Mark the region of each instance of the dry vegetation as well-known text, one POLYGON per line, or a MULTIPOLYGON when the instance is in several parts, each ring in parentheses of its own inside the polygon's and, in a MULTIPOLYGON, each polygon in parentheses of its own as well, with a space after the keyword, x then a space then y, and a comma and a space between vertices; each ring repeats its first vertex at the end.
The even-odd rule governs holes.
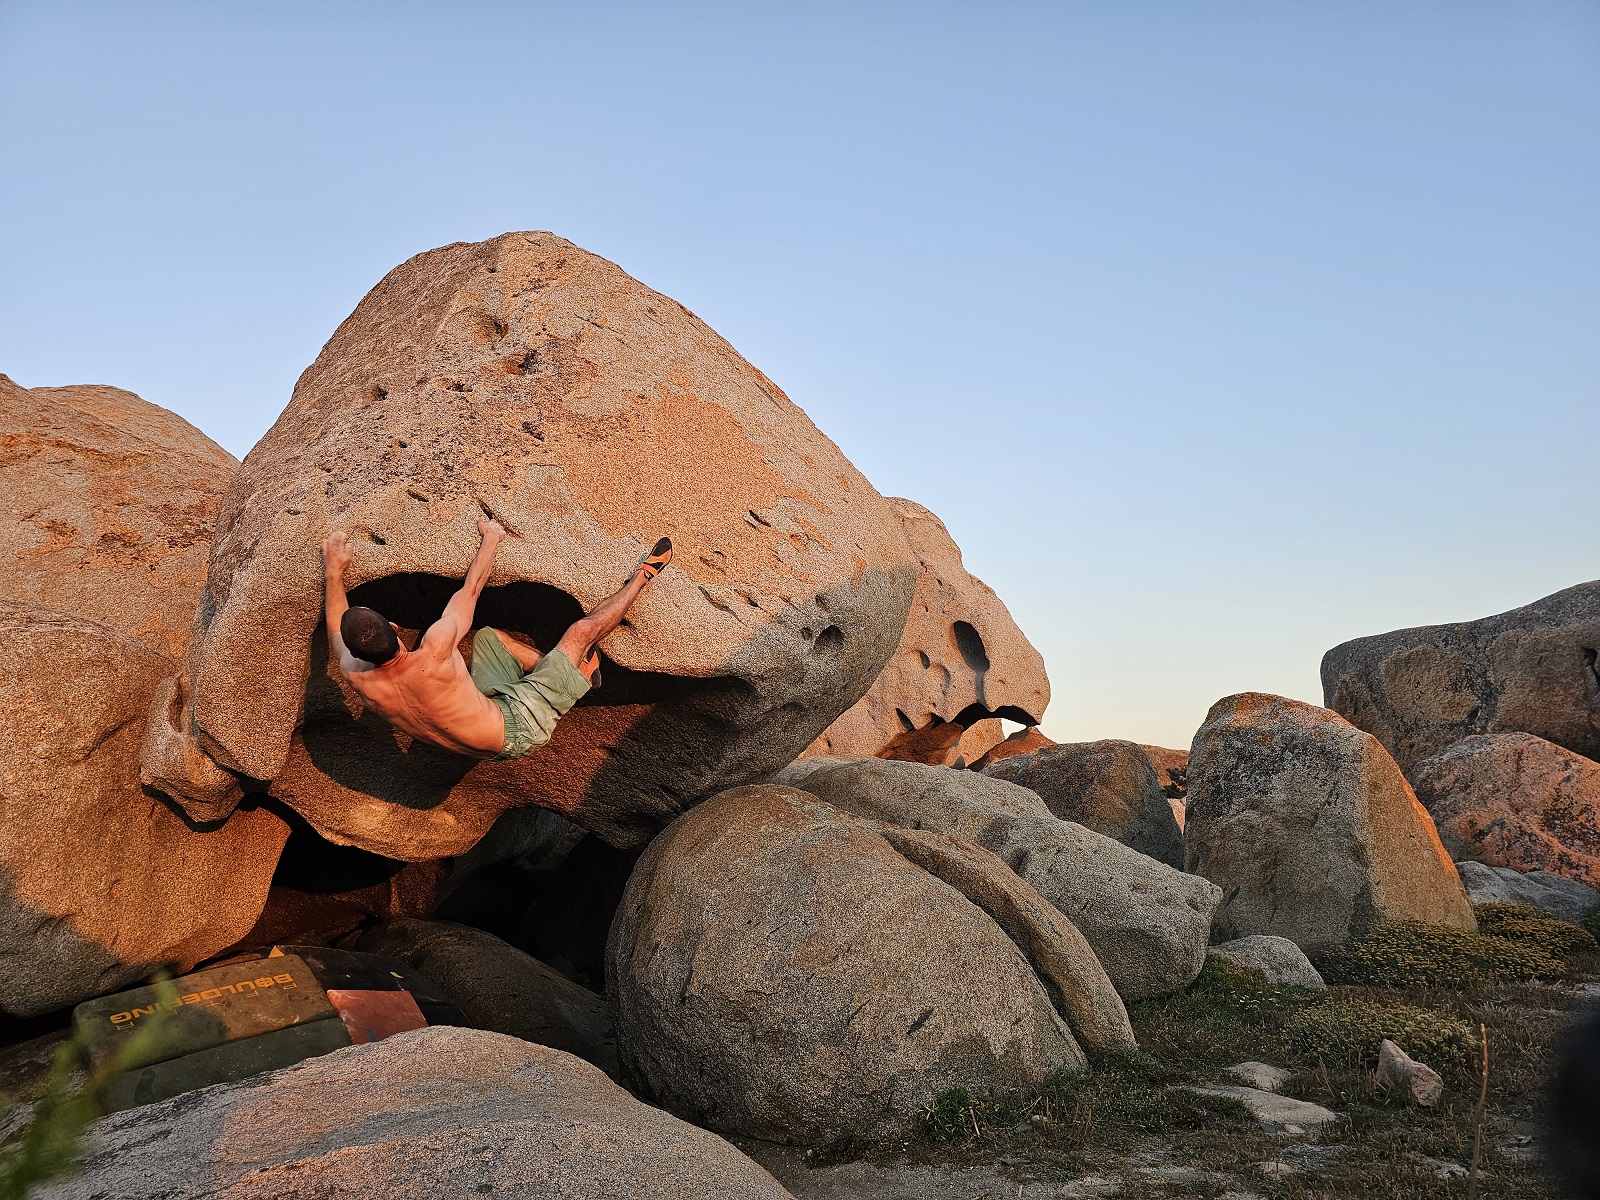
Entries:
MULTIPOLYGON (((1439 1172, 1471 1163, 1481 1027, 1489 1041, 1490 1079, 1478 1195, 1506 1200, 1549 1200, 1555 1189, 1537 1156, 1543 1089, 1576 1002, 1575 986, 1600 973, 1600 958, 1588 940, 1539 924, 1531 936, 1513 914, 1486 914, 1564 956, 1558 979, 1520 979, 1526 956, 1510 954, 1497 958, 1511 978, 1464 972, 1453 988, 1399 977, 1387 985, 1334 986, 1326 994, 1269 985, 1261 976, 1212 961, 1191 990, 1134 1006, 1130 1013, 1143 1053, 1098 1065, 1092 1075, 1060 1078, 1031 1094, 998 1096, 949 1092, 919 1115, 919 1135, 907 1144, 838 1146, 815 1156, 820 1163, 853 1156, 967 1164, 1002 1162, 1020 1179, 1063 1180, 1092 1175, 1121 1180, 1130 1195, 1220 1196, 1243 1191, 1278 1200, 1425 1200, 1469 1195, 1465 1176, 1439 1172), (1324 1105, 1347 1117, 1341 1129, 1319 1137, 1267 1134, 1237 1104, 1184 1092, 1184 1083, 1235 1083, 1225 1068, 1251 1059, 1295 1070, 1283 1094, 1324 1105), (1411 1108, 1374 1086, 1371 1067, 1382 1036, 1390 1036, 1441 1072, 1447 1086, 1436 1109, 1411 1108)), ((1396 943, 1398 973, 1416 950, 1413 937, 1396 943)))

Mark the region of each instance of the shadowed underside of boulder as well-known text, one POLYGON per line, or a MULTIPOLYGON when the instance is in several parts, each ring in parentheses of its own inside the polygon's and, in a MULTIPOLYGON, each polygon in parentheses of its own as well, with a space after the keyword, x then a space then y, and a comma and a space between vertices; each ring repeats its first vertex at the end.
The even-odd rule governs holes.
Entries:
POLYGON ((1533 734, 1592 759, 1600 758, 1600 672, 1596 666, 1600 641, 1600 580, 1572 587, 1515 610, 1471 622, 1405 629, 1343 643, 1327 652, 1320 668, 1326 705, 1380 740, 1408 775, 1419 762, 1471 734, 1521 732, 1533 734))
MULTIPOLYGON (((705 795, 776 771, 865 692, 900 638, 917 568, 892 509, 782 392, 688 311, 601 259, 549 233, 520 233, 428 251, 394 269, 359 305, 300 379, 287 409, 249 456, 221 506, 191 680, 198 745, 226 768, 263 782, 330 838, 412 860, 462 853, 511 805, 550 806, 619 845, 637 844, 705 795), (677 555, 605 644, 604 683, 565 718, 550 746, 516 762, 479 764, 406 744, 342 688, 319 635, 322 539, 331 528, 351 534, 353 595, 411 631, 428 625, 467 569, 486 513, 509 530, 477 619, 548 648, 569 621, 615 590, 657 536, 671 535, 677 555)), ((218 815, 204 794, 170 782, 200 813, 218 815)))
POLYGON ((356 1196, 409 1200, 486 1195, 594 1200, 788 1200, 789 1194, 762 1169, 724 1140, 639 1102, 590 1065, 573 1056, 488 1031, 436 1027, 411 1031, 371 1044, 351 1046, 286 1069, 121 1112, 99 1121, 81 1173, 41 1191, 38 1200, 77 1200, 113 1196, 129 1200, 297 1200, 356 1196))
POLYGON ((1330 711, 1282 697, 1247 692, 1216 702, 1196 736, 1189 760, 1188 818, 1185 829, 1189 869, 1220 885, 1226 896, 1214 919, 1218 941, 1265 933, 1288 938, 1310 954, 1339 945, 1379 924, 1415 920, 1470 930, 1477 927, 1460 881, 1430 819, 1396 765, 1377 740, 1330 711))
POLYGON ((624 1070, 669 1109, 720 1131, 807 1143, 899 1133, 916 1110, 948 1088, 1005 1089, 1037 1082, 1056 1070, 1084 1068, 1085 1057, 1032 964, 1042 962, 1081 1028, 1107 1047, 1132 1045, 1121 1005, 1081 940, 1055 936, 1069 925, 1041 915, 1048 905, 986 853, 934 834, 899 841, 928 871, 909 862, 879 829, 789 787, 766 785, 726 791, 678 820, 646 850, 627 888, 608 946, 607 993, 615 1001, 624 1070))
POLYGON ((182 971, 233 943, 249 930, 261 908, 288 829, 282 820, 263 809, 240 810, 219 829, 196 828, 159 798, 140 790, 138 754, 150 692, 174 667, 169 660, 105 625, 0 600, 0 849, 0 1012, 31 1016, 118 988, 167 965, 182 971))
POLYGON ((963 737, 961 732, 998 715, 1035 726, 1048 706, 1050 691, 1042 655, 1030 644, 994 591, 964 569, 960 550, 941 520, 925 507, 903 498, 888 498, 919 561, 915 593, 900 644, 865 696, 834 722, 805 750, 807 755, 876 756, 954 766, 958 753, 973 761, 1000 739, 998 725, 986 725, 988 738, 963 737), (930 731, 948 723, 958 726, 942 741, 930 731), (906 743, 922 734, 916 749, 906 743))

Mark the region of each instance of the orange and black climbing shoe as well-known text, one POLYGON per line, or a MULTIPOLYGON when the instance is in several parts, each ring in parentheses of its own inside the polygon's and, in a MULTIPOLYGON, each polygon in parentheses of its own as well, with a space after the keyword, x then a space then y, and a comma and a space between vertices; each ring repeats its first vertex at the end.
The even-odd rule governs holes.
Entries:
POLYGON ((644 573, 648 580, 653 580, 671 561, 673 552, 670 537, 661 537, 649 553, 641 559, 633 574, 644 573))

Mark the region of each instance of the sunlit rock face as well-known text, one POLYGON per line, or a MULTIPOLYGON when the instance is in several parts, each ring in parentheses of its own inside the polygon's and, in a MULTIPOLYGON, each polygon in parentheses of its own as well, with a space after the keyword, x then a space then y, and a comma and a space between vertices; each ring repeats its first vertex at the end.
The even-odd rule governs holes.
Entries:
POLYGON ((1343 643, 1325 654, 1321 670, 1326 705, 1380 740, 1408 774, 1423 760, 1471 734, 1529 733, 1592 759, 1600 758, 1600 673, 1596 664, 1600 643, 1600 580, 1572 587, 1515 610, 1471 622, 1405 629, 1343 643))
POLYGON ((183 419, 120 388, 98 385, 24 389, 0 374, 0 597, 77 615, 106 625, 181 663, 204 582, 212 522, 221 493, 237 469, 238 461, 183 419))
POLYGON ((243 808, 218 828, 197 828, 138 783, 139 746, 151 693, 173 669, 171 661, 107 625, 0 599, 0 1013, 30 1017, 137 981, 160 966, 185 970, 243 937, 260 911, 289 829, 278 817, 262 809, 243 808))
MULTIPOLYGON (((396 268, 362 301, 299 380, 288 408, 247 458, 221 507, 191 676, 196 743, 217 763, 270 789, 329 838, 413 861, 465 852, 508 807, 536 805, 558 810, 617 845, 638 844, 699 799, 782 767, 867 690, 900 639, 918 567, 893 510, 784 394, 695 316, 609 263, 549 233, 519 233, 427 251, 396 268), (550 745, 519 761, 480 763, 406 743, 344 687, 321 632, 321 540, 331 528, 350 533, 352 602, 377 607, 411 635, 434 620, 474 554, 482 515, 491 514, 509 530, 477 619, 549 648, 571 620, 619 587, 647 546, 667 533, 677 555, 605 644, 604 683, 565 718, 550 745)), ((173 782, 171 788, 213 818, 217 807, 173 782)))
POLYGON ((1036 726, 1050 700, 1050 687, 1042 656, 1029 642, 994 591, 964 568, 960 550, 940 518, 920 504, 901 498, 888 499, 918 559, 918 576, 910 614, 895 652, 866 695, 828 727, 805 752, 809 755, 886 757, 946 766, 975 761, 1003 737, 996 715, 1036 726))

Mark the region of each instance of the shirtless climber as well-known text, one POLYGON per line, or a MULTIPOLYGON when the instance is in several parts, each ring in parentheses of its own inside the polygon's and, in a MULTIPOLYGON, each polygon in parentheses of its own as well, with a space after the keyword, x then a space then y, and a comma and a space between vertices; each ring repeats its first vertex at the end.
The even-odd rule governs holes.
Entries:
POLYGON ((462 585, 412 651, 397 638, 397 627, 371 608, 349 607, 342 577, 352 555, 345 533, 331 533, 324 542, 326 629, 344 675, 366 702, 399 730, 453 752, 479 758, 514 759, 547 742, 558 720, 595 684, 598 665, 597 643, 615 629, 645 586, 671 561, 671 540, 662 537, 617 592, 571 626, 547 655, 483 627, 475 633, 471 673, 457 647, 472 625, 475 606, 488 578, 505 529, 495 520, 479 519, 482 542, 462 585))

